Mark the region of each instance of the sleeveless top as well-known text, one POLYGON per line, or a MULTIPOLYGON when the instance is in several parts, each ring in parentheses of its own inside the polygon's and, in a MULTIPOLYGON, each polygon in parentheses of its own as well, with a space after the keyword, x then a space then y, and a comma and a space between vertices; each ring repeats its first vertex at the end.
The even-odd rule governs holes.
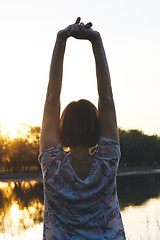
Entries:
POLYGON ((104 137, 100 137, 98 146, 95 153, 92 156, 92 165, 89 175, 83 180, 76 174, 66 153, 64 152, 61 144, 56 145, 43 152, 39 156, 39 161, 41 165, 43 175, 44 193, 44 210, 43 233, 43 240, 93 240, 103 239, 114 240, 124 240, 126 239, 120 212, 119 204, 117 195, 116 178, 117 170, 120 157, 120 148, 118 143, 110 139, 104 137))

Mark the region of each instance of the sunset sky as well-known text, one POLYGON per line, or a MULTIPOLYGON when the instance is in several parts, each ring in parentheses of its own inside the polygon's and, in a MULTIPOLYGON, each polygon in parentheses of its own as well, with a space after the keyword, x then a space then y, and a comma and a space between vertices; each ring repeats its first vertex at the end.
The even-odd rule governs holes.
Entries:
MULTIPOLYGON (((93 29, 97 30, 101 33, 108 60, 111 75, 113 91, 117 113, 118 126, 126 129, 139 129, 148 134, 156 134, 160 135, 160 0, 154 0, 87 0, 76 1, 70 0, 65 1, 57 0, 1 0, 0 3, 0 75, 0 122, 9 130, 12 137, 13 137, 21 122, 32 125, 41 125, 43 108, 48 81, 50 62, 57 32, 71 24, 80 16, 85 24, 90 21, 93 23, 93 29)), ((62 105, 62 110, 70 101, 82 98, 87 98, 97 106, 97 96, 95 66, 91 45, 89 42, 70 38, 67 42, 64 64, 63 84, 61 97, 62 105)))

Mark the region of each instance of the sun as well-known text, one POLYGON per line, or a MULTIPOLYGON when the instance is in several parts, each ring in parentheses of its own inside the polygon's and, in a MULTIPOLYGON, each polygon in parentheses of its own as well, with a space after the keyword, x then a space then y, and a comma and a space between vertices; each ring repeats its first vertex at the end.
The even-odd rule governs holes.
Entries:
POLYGON ((2 133, 3 136, 8 135, 11 140, 14 138, 16 138, 18 135, 19 123, 12 121, 13 122, 9 121, 4 121, 6 122, 2 122, 0 125, 0 129, 2 133))
POLYGON ((20 212, 18 204, 14 203, 11 208, 11 216, 13 221, 15 221, 19 220, 20 216, 20 212))

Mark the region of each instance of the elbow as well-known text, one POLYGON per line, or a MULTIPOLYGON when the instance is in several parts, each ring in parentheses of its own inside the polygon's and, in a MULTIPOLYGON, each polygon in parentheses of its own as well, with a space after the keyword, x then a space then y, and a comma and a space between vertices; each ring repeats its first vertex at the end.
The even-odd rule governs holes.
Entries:
POLYGON ((114 102, 113 95, 101 94, 99 96, 99 100, 104 103, 111 105, 114 105, 114 102))
POLYGON ((113 96, 102 96, 104 97, 99 97, 99 106, 101 106, 103 108, 108 108, 106 109, 110 110, 110 112, 115 112, 115 105, 114 101, 113 96))

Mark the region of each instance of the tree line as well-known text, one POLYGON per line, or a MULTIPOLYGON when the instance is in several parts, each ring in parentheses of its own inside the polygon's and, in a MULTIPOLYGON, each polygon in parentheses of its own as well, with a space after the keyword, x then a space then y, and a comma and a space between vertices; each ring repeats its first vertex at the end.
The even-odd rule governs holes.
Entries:
POLYGON ((124 167, 127 166, 151 165, 160 165, 160 137, 156 135, 147 135, 142 132, 143 131, 137 130, 130 130, 126 131, 121 129, 119 129, 120 140, 121 152, 121 157, 120 166, 124 167))
POLYGON ((34 127, 30 125, 27 133, 25 137, 19 137, 15 138, 12 140, 7 136, 3 136, 3 135, 0 131, 0 167, 6 172, 18 172, 29 171, 34 168, 35 169, 40 170, 40 165, 37 159, 38 159, 39 152, 40 134, 41 128, 37 126, 34 127))
MULTIPOLYGON (((41 128, 38 126, 29 126, 29 129, 27 133, 24 137, 18 137, 11 140, 8 136, 4 136, 0 131, 0 169, 6 172, 18 172, 35 170, 40 170, 40 165, 38 161, 39 149, 40 138, 40 134, 41 128)), ((152 136, 144 134, 141 130, 130 130, 126 131, 119 128, 120 141, 121 151, 121 157, 120 166, 123 167, 129 166, 150 165, 160 165, 160 137, 156 135, 152 135, 152 136)))

